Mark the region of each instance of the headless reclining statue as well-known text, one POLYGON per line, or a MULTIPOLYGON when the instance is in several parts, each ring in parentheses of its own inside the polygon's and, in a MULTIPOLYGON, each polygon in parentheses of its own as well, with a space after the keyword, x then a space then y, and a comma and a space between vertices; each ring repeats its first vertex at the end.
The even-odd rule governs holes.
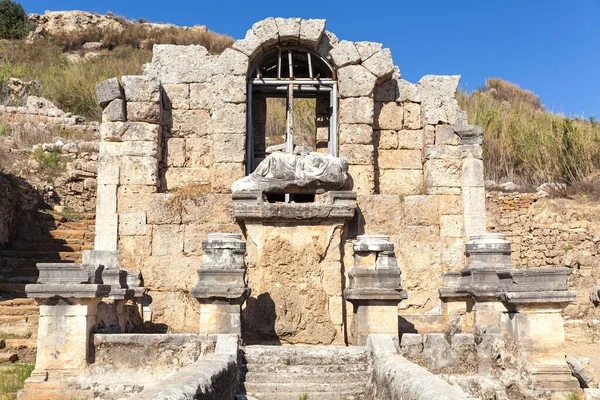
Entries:
POLYGON ((347 181, 348 161, 326 154, 314 152, 303 152, 299 154, 277 152, 271 154, 264 159, 251 174, 234 182, 232 186, 232 191, 259 191, 268 193, 299 192, 322 192, 330 190, 339 190, 347 181))

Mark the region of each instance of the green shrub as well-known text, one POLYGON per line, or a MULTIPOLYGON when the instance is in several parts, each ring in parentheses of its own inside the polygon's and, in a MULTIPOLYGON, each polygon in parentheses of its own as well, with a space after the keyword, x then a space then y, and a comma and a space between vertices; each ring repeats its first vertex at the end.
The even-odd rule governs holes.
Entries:
POLYGON ((60 153, 56 152, 46 152, 39 146, 32 154, 33 159, 39 163, 39 168, 40 172, 45 179, 48 183, 52 183, 55 179, 63 173, 65 169, 65 165, 62 161, 60 153))
POLYGON ((10 0, 0 0, 0 39, 20 39, 27 35, 32 26, 28 20, 25 11, 21 5, 10 0))

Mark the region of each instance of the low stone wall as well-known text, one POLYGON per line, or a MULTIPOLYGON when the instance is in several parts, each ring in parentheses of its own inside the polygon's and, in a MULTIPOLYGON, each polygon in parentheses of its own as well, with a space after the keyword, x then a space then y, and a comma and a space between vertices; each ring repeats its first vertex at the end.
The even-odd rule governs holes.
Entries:
POLYGON ((131 397, 132 400, 156 400, 160 399, 181 400, 195 399, 200 400, 217 400, 234 398, 238 384, 238 364, 237 360, 238 346, 238 335, 218 335, 215 353, 201 358, 195 363, 181 370, 177 374, 138 394, 131 397))
POLYGON ((508 193, 487 192, 486 217, 487 231, 505 233, 512 246, 512 263, 517 268, 550 267, 570 267, 569 289, 577 291, 577 300, 572 304, 567 306, 563 314, 565 321, 565 337, 568 342, 595 343, 600 341, 600 307, 589 299, 592 287, 600 285, 600 258, 598 250, 600 228, 595 217, 600 210, 600 203, 588 199, 582 196, 571 198, 544 198, 532 193, 508 193))
POLYGON ((137 368, 144 366, 158 369, 162 368, 185 367, 196 362, 205 355, 211 354, 214 350, 216 342, 216 336, 189 334, 94 334, 95 364, 117 368, 137 368), (149 359, 153 362, 148 363, 149 359))
POLYGON ((375 398, 388 399, 419 400, 461 400, 474 399, 460 389, 451 385, 419 366, 399 355, 394 345, 392 335, 369 335, 368 344, 372 352, 374 363, 374 378, 376 390, 375 398))

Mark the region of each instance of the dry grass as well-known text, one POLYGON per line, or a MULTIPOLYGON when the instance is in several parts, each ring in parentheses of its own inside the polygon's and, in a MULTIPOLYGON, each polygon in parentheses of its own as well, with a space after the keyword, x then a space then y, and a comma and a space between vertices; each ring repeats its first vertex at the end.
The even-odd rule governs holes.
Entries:
POLYGON ((186 211, 191 206, 201 206, 205 201, 205 196, 202 195, 212 192, 211 191, 210 183, 203 184, 197 183, 173 189, 169 192, 173 195, 165 203, 167 209, 178 213, 186 211))
POLYGON ((525 91, 510 83, 495 79, 489 81, 485 89, 476 91, 468 95, 461 93, 457 96, 459 103, 469 114, 469 122, 481 126, 484 130, 484 157, 486 178, 498 181, 512 181, 527 185, 538 185, 545 182, 562 182, 570 184, 581 181, 600 167, 600 124, 578 118, 570 118, 544 111, 539 104, 539 98, 529 91, 525 91))
POLYGON ((61 109, 83 116, 91 120, 101 120, 101 110, 95 100, 94 86, 103 80, 116 76, 141 74, 143 64, 151 61, 153 45, 158 43, 184 45, 197 44, 205 46, 211 53, 216 55, 234 43, 231 37, 212 32, 172 27, 166 28, 155 28, 123 21, 124 27, 122 31, 107 29, 92 29, 49 37, 29 45, 21 40, 0 42, 0 85, 11 76, 26 80, 37 79, 42 87, 41 96, 46 97, 61 109), (101 57, 93 59, 83 59, 78 62, 68 62, 64 52, 69 51, 82 52, 82 44, 92 41, 102 42, 107 49, 100 51, 101 57))
POLYGON ((23 388, 24 382, 30 375, 34 368, 34 364, 11 364, 13 365, 4 366, 0 372, 0 399, 14 399, 16 400, 18 391, 23 388))

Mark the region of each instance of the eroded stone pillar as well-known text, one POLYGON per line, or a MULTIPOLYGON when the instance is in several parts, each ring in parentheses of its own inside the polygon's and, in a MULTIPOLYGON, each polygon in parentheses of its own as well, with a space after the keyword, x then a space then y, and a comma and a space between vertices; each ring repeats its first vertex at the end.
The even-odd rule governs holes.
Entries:
POLYGON ((398 334, 398 303, 407 297, 406 291, 402 290, 400 277, 401 271, 397 264, 393 243, 389 242, 389 237, 384 235, 364 235, 358 236, 353 248, 354 252, 354 267, 349 273, 350 287, 344 291, 346 299, 352 303, 354 308, 350 342, 356 345, 365 345, 369 334, 398 334))
POLYGON ((207 239, 202 242, 203 254, 203 261, 198 271, 199 280, 197 284, 191 291, 192 296, 197 298, 200 303, 200 334, 236 334, 241 335, 241 306, 250 293, 245 282, 246 267, 244 261, 246 245, 239 234, 221 233, 208 234, 207 239))

